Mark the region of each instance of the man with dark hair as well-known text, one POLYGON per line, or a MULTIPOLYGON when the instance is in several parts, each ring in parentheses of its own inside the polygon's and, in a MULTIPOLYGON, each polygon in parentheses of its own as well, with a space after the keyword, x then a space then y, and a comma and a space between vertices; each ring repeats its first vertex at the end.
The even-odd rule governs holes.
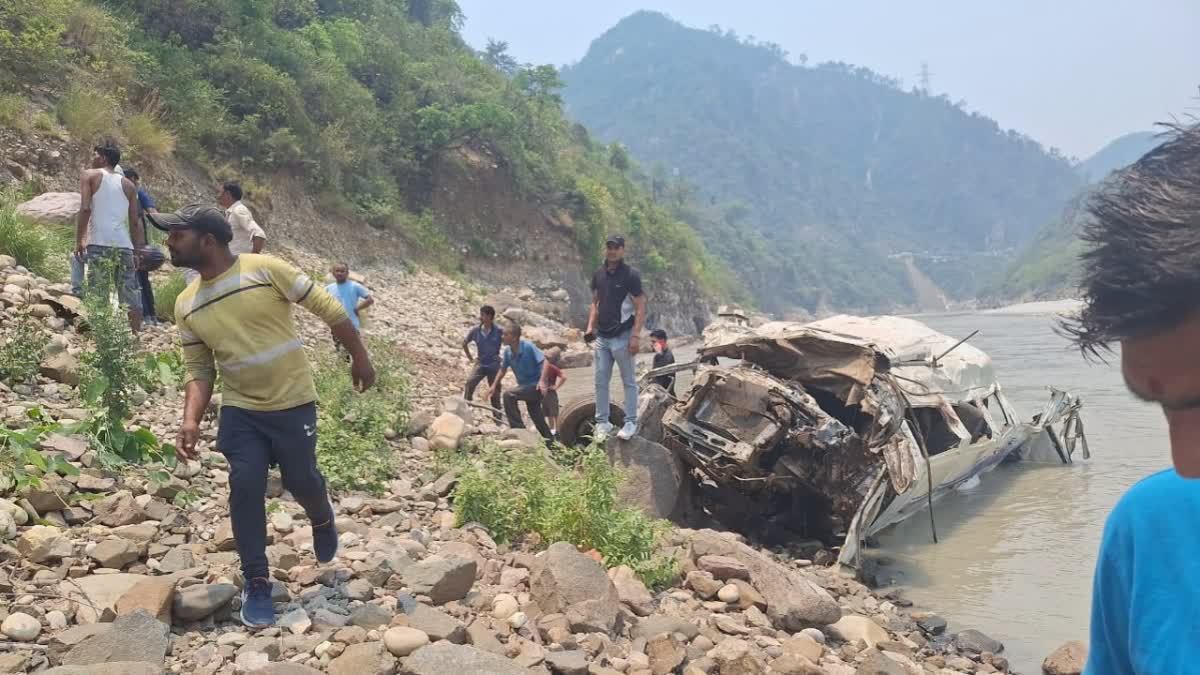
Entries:
POLYGON ((229 222, 233 232, 233 240, 230 244, 230 249, 235 255, 243 253, 260 253, 265 245, 266 238, 265 233, 255 220, 248 207, 242 202, 243 192, 239 183, 231 181, 223 183, 217 199, 218 203, 225 211, 225 217, 229 222))
POLYGON ((521 326, 514 324, 502 335, 504 346, 503 358, 499 372, 491 386, 491 398, 495 398, 508 371, 512 369, 517 381, 517 387, 503 393, 503 403, 509 426, 514 429, 525 428, 518 405, 518 401, 524 401, 530 417, 538 431, 547 441, 551 441, 553 437, 547 424, 542 406, 543 396, 540 385, 547 378, 545 357, 538 347, 530 341, 521 338, 521 326))
MULTIPOLYGON (((655 354, 653 358, 652 368, 655 369, 674 364, 675 360, 673 354, 668 345, 668 339, 666 331, 662 329, 654 329, 650 334, 655 354)), ((662 387, 671 395, 675 395, 674 385, 675 381, 675 374, 658 376, 654 378, 655 383, 662 387)))
POLYGON ((1196 630, 1196 612, 1200 602, 1200 586, 1191 575, 1200 554, 1200 528, 1193 519, 1200 509, 1200 437, 1200 360, 1194 357, 1200 334, 1200 125, 1174 128, 1165 141, 1132 165, 1110 177, 1090 201, 1082 236, 1089 247, 1083 255, 1083 309, 1064 325, 1086 356, 1096 356, 1119 343, 1122 374, 1133 396, 1161 406, 1168 426, 1173 468, 1152 475, 1132 487, 1112 510, 1106 523, 1094 577, 1089 660, 1085 672, 1091 675, 1195 673, 1200 639, 1196 630))
MULTIPOLYGON (((463 396, 468 401, 472 400, 477 387, 486 378, 489 385, 494 385, 500 366, 500 353, 504 331, 495 322, 496 311, 491 305, 485 305, 480 308, 479 317, 479 324, 471 329, 463 340, 463 349, 468 361, 476 363, 465 384, 463 396), (476 356, 472 356, 469 345, 473 343, 476 347, 476 356)), ((500 424, 501 420, 499 411, 501 404, 499 392, 493 388, 488 388, 491 394, 490 403, 494 411, 493 416, 496 423, 500 424)))
POLYGON ((639 350, 640 335, 646 316, 646 302, 639 273, 624 262, 625 241, 622 235, 611 235, 606 239, 605 262, 593 275, 591 285, 593 296, 585 338, 590 342, 595 341, 595 438, 602 443, 612 431, 609 390, 614 361, 619 368, 625 396, 625 424, 617 435, 622 441, 630 438, 637 432, 638 390, 634 359, 639 350))
MULTIPOLYGON (((123 174, 135 185, 137 192, 137 199, 139 207, 139 219, 138 224, 143 233, 143 241, 148 241, 145 213, 157 213, 156 203, 141 184, 139 172, 132 168, 127 168, 123 174)), ((141 303, 144 323, 157 324, 154 302, 153 288, 150 281, 149 272, 139 268, 137 274, 140 290, 141 303)))
POLYGON ((316 393, 310 366, 293 320, 291 304, 299 304, 322 319, 351 354, 351 378, 356 389, 363 392, 375 382, 375 373, 363 343, 341 304, 295 267, 275 257, 247 253, 236 255, 228 248, 234 234, 222 213, 214 207, 194 204, 171 214, 148 214, 152 224, 169 233, 167 244, 173 265, 197 270, 200 278, 179 294, 174 309, 187 371, 183 420, 177 438, 177 449, 185 460, 196 457, 200 422, 209 403, 218 371, 223 387, 216 449, 229 461, 229 510, 245 582, 240 615, 248 626, 269 626, 275 621, 266 545, 266 490, 268 466, 278 464, 286 490, 302 505, 312 525, 313 549, 319 563, 329 563, 337 555, 338 537, 332 504, 316 460, 317 424, 316 393))
POLYGON ((101 274, 108 275, 115 284, 120 303, 127 308, 131 330, 136 333, 141 329, 142 313, 136 269, 136 251, 144 245, 145 239, 140 224, 136 187, 132 182, 114 171, 121 159, 121 152, 114 144, 96 146, 91 169, 83 170, 80 181, 81 208, 77 217, 75 258, 88 266, 88 289, 97 289, 101 274))
MULTIPOLYGON (((326 291, 341 302, 356 330, 361 333, 362 328, 360 313, 374 303, 374 299, 366 288, 357 282, 350 279, 348 265, 344 263, 339 263, 334 265, 331 271, 335 281, 326 286, 326 291)), ((340 351, 344 348, 334 335, 336 349, 340 351)))

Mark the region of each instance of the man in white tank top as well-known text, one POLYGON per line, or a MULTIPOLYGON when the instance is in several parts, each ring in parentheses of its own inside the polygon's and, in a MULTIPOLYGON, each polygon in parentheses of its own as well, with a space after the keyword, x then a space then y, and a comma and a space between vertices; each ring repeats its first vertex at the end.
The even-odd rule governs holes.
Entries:
POLYGON ((93 168, 82 171, 80 180, 81 208, 77 218, 76 253, 88 266, 88 288, 94 288, 107 267, 99 263, 105 260, 111 261, 111 271, 120 303, 128 308, 130 326, 134 333, 140 331, 142 318, 138 281, 136 275, 136 250, 144 246, 144 233, 138 225, 138 201, 134 184, 115 171, 120 162, 120 151, 114 144, 95 147, 93 168))

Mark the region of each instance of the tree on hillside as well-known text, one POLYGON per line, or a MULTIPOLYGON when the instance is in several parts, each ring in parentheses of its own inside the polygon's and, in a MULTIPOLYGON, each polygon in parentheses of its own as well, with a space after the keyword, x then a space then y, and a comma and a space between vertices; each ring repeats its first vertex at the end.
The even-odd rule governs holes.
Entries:
POLYGON ((552 65, 545 64, 520 70, 516 78, 516 84, 525 93, 527 97, 533 100, 541 107, 552 106, 556 108, 561 108, 562 100, 560 93, 565 84, 560 78, 557 69, 552 65))
POLYGON ((516 59, 508 53, 509 44, 505 41, 501 41, 489 38, 482 57, 485 62, 511 77, 519 70, 520 65, 516 59))
POLYGON ((614 168, 623 173, 629 170, 630 166, 630 159, 626 148, 618 142, 615 142, 610 145, 609 164, 614 168))

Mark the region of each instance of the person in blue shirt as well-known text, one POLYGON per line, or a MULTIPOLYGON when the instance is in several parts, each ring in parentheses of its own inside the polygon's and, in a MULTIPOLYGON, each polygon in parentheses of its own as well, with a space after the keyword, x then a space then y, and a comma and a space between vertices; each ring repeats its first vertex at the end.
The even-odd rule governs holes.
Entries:
POLYGON ((1200 582, 1194 574, 1200 555, 1200 369, 1196 346, 1200 341, 1200 163, 1200 125, 1172 128, 1164 142, 1133 164, 1111 176, 1089 201, 1082 239, 1090 245, 1083 255, 1082 308, 1063 325, 1086 356, 1098 356, 1119 343, 1122 373, 1132 395, 1161 407, 1168 427, 1173 467, 1140 481, 1123 496, 1107 518, 1094 576, 1089 655, 1085 673, 1089 675, 1200 673, 1200 582))
MULTIPOLYGON (((145 213, 158 213, 155 201, 140 183, 140 175, 134 168, 128 168, 124 170, 124 175, 136 186, 139 209, 139 216, 142 220, 142 227, 144 231, 144 241, 148 241, 149 231, 147 227, 145 217, 145 213)), ((135 273, 139 282, 144 323, 153 325, 158 322, 156 317, 153 290, 148 271, 140 269, 135 273)))
MULTIPOLYGON (((485 305, 480 308, 479 317, 479 324, 471 329, 464 339, 462 347, 467 359, 475 365, 464 386, 463 399, 471 401, 478 386, 486 377, 489 386, 494 384, 500 368, 500 352, 502 344, 503 329, 495 323, 496 311, 491 305, 485 305), (476 355, 472 356, 469 345, 476 345, 476 355)), ((500 412, 501 402, 499 392, 490 388, 491 395, 490 402, 493 409, 493 416, 497 425, 501 424, 500 412)))
POLYGON ((547 361, 538 347, 531 342, 521 338, 521 326, 513 324, 503 334, 504 347, 501 368, 491 387, 491 396, 496 395, 507 372, 512 369, 518 386, 503 393, 503 404, 510 428, 525 428, 518 406, 518 401, 524 401, 529 415, 538 431, 548 442, 553 438, 545 418, 542 403, 543 395, 539 385, 542 381, 547 361))
MULTIPOLYGON (((328 284, 325 290, 341 302, 348 315, 355 330, 361 333, 361 319, 359 313, 373 304, 374 300, 367 289, 357 282, 350 279, 348 265, 344 263, 333 265, 332 272, 335 282, 328 284)), ((334 341, 340 351, 341 347, 335 336, 334 341)))

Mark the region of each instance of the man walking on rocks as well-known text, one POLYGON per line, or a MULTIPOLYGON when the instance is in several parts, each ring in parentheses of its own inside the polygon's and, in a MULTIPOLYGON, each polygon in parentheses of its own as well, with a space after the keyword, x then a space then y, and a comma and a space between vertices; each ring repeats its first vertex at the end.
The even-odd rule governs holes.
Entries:
POLYGON ((245 582, 242 600, 242 621, 250 626, 269 626, 275 621, 266 548, 266 519, 265 498, 268 466, 278 464, 285 487, 304 508, 312 524, 314 552, 319 563, 328 563, 337 555, 338 541, 333 508, 315 458, 317 437, 316 394, 310 366, 291 316, 291 304, 299 304, 325 321, 352 356, 351 377, 359 392, 372 386, 376 375, 363 343, 341 304, 299 270, 277 258, 249 253, 235 254, 229 248, 234 234, 220 210, 196 203, 171 214, 148 214, 153 225, 169 233, 167 244, 173 265, 197 270, 200 281, 190 284, 176 299, 175 312, 187 372, 183 421, 176 440, 179 453, 185 459, 195 458, 200 422, 211 398, 216 372, 221 374, 223 395, 216 446, 229 462, 230 515, 245 582))
POLYGON ((646 316, 646 302, 639 273, 624 262, 625 241, 622 235, 611 235, 606 240, 605 262, 593 275, 591 285, 593 296, 585 339, 596 342, 594 363, 596 414, 595 440, 602 442, 611 434, 609 389, 614 361, 619 368, 625 399, 625 424, 617 435, 622 441, 631 438, 637 431, 638 390, 634 359, 639 350, 639 338, 646 316))
POLYGON ((500 370, 491 387, 490 395, 493 400, 498 394, 503 379, 511 367, 517 380, 517 387, 503 393, 503 403, 509 426, 514 429, 525 428, 518 405, 518 401, 524 401, 529 415, 538 431, 548 442, 553 438, 546 421, 542 405, 543 395, 540 386, 545 376, 546 359, 540 349, 530 341, 521 338, 521 326, 513 325, 503 334, 504 352, 500 370))
POLYGON ((139 206, 135 184, 115 171, 122 155, 115 145, 108 144, 94 148, 93 168, 82 171, 80 184, 81 208, 77 218, 75 259, 87 266, 87 285, 91 290, 95 288, 102 273, 114 279, 120 304, 127 308, 130 327, 135 334, 140 331, 142 319, 140 292, 136 272, 136 250, 144 246, 144 232, 140 229, 139 206))
MULTIPOLYGON (((326 286, 326 291, 335 298, 339 300, 350 319, 356 331, 361 332, 361 323, 360 312, 374 304, 374 300, 367 289, 357 282, 350 279, 348 265, 340 263, 333 266, 331 271, 335 281, 326 286)), ((343 345, 338 341, 335 334, 334 338, 336 347, 339 351, 343 349, 343 345)))
POLYGON ((1089 659, 1085 671, 1088 675, 1196 673, 1200 638, 1195 616, 1200 602, 1200 584, 1191 573, 1200 554, 1200 529, 1194 517, 1200 512, 1200 410, 1200 361, 1192 355, 1200 338, 1200 279, 1195 252, 1200 249, 1200 125, 1175 129, 1161 145, 1110 178, 1089 203, 1090 216, 1081 237, 1092 246, 1083 256, 1083 307, 1066 327, 1086 355, 1095 355, 1117 342, 1124 380, 1135 397, 1161 406, 1168 427, 1173 467, 1146 478, 1128 490, 1108 516, 1094 575, 1089 659))
MULTIPOLYGON (((491 306, 486 304, 480 308, 479 324, 470 330, 463 341, 463 349, 468 360, 476 363, 465 385, 463 399, 471 401, 480 382, 486 378, 489 385, 494 385, 500 366, 500 352, 504 330, 495 323, 496 310, 491 306), (476 356, 473 357, 469 347, 473 343, 476 347, 476 356)), ((490 403, 494 411, 493 415, 497 426, 501 421, 499 410, 501 405, 499 390, 490 386, 489 390, 491 394, 490 403)))

